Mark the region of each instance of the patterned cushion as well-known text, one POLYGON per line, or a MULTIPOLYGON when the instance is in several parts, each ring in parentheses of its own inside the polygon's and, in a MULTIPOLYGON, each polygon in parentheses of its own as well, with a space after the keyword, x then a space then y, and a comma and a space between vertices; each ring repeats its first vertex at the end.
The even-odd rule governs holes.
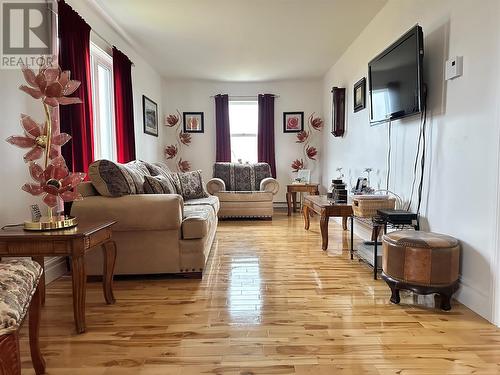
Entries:
POLYGON ((140 194, 144 193, 143 187, 145 175, 149 177, 150 173, 144 162, 138 161, 133 161, 126 164, 121 164, 106 160, 99 160, 92 163, 89 167, 89 177, 92 183, 101 196, 106 196, 115 197, 132 194, 140 194))
POLYGON ((152 176, 159 176, 159 175, 167 177, 172 173, 169 168, 165 163, 157 162, 159 163, 152 163, 144 162, 144 163, 151 175, 152 176))
POLYGON ((204 188, 204 184, 202 178, 201 170, 196 170, 198 171, 194 171, 183 173, 176 173, 177 179, 176 183, 180 189, 180 193, 185 200, 201 198, 209 197, 204 188))
POLYGON ((147 194, 177 194, 177 191, 170 176, 167 177, 160 175, 156 176, 145 176, 144 187, 144 192, 147 194))
POLYGON ((14 259, 0 262, 0 335, 8 334, 18 329, 24 318, 43 271, 40 265, 36 262, 26 259, 14 259))
POLYGON ((226 186, 226 191, 259 191, 261 181, 266 178, 271 177, 271 172, 269 164, 265 163, 246 164, 232 163, 214 163, 214 173, 213 177, 222 179, 226 186))

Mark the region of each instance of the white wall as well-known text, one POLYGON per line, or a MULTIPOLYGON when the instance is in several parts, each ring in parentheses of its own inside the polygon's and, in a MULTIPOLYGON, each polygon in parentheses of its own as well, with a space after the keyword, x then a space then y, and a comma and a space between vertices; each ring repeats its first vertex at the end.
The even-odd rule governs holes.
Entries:
MULTIPOLYGON (((0 111, 2 115, 0 130, 0 153, 2 160, 0 164, 0 178, 3 182, 0 201, 0 224, 18 223, 30 218, 29 205, 35 203, 41 203, 40 199, 31 196, 19 189, 24 183, 30 181, 29 174, 22 158, 26 150, 19 149, 3 141, 10 135, 22 133, 19 123, 20 113, 27 113, 42 121, 43 115, 40 104, 27 95, 17 89, 24 81, 21 71, 13 70, 0 70, 0 111)), ((107 40, 128 55, 135 65, 132 71, 134 98, 134 108, 137 158, 152 161, 160 160, 162 153, 162 144, 160 140, 163 135, 163 127, 159 128, 159 137, 154 137, 143 133, 142 110, 142 95, 144 94, 158 103, 161 120, 162 96, 161 77, 149 64, 144 56, 139 55, 127 42, 122 39, 94 9, 89 7, 87 2, 72 0, 67 1, 86 21, 95 30, 107 40)))
MULTIPOLYGON (((347 87, 347 106, 346 133, 343 138, 324 137, 323 185, 335 174, 335 167, 343 167, 352 182, 359 175, 364 167, 372 167, 375 171, 372 175, 372 185, 385 187, 388 124, 370 127, 368 109, 353 114, 352 92, 354 83, 367 74, 367 62, 418 22, 424 30, 424 77, 429 89, 428 148, 422 214, 423 229, 449 234, 461 240, 463 252, 461 267, 461 289, 456 296, 460 301, 489 320, 493 320, 492 307, 493 294, 492 282, 496 264, 498 222, 496 213, 498 186, 499 126, 498 122, 500 45, 498 20, 500 3, 494 0, 484 0, 479 3, 466 0, 390 0, 325 76, 323 91, 324 114, 330 118, 332 86, 347 87), (443 65, 447 57, 464 55, 464 76, 444 83, 443 65)), ((408 200, 419 125, 418 116, 393 122, 393 151, 390 189, 408 200)))
MULTIPOLYGON (((215 104, 213 95, 223 93, 231 95, 256 96, 260 93, 270 93, 279 95, 275 102, 275 130, 277 178, 281 185, 279 194, 275 197, 275 202, 285 202, 286 185, 296 176, 291 171, 290 164, 297 158, 304 158, 301 145, 295 143, 296 137, 295 133, 283 133, 283 112, 298 111, 304 111, 305 116, 304 124, 306 128, 307 117, 313 112, 321 116, 322 102, 320 80, 307 80, 264 82, 225 82, 190 80, 166 80, 164 84, 163 94, 165 114, 174 113, 177 109, 181 112, 204 112, 205 130, 204 134, 192 134, 192 144, 183 150, 183 158, 192 162, 192 169, 202 169, 205 181, 212 177, 213 164, 215 160, 215 104)), ((163 141, 164 145, 174 143, 175 132, 168 128, 164 133, 163 141)), ((319 163, 309 163, 309 167, 314 165, 311 179, 318 182, 320 178, 319 163)), ((316 143, 319 146, 328 129, 319 134, 315 131, 316 143)), ((170 164, 173 169, 176 167, 170 164)))

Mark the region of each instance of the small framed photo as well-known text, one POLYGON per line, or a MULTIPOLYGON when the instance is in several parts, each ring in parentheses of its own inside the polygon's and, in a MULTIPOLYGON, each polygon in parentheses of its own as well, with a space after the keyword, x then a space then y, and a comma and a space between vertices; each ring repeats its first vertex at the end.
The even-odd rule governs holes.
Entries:
POLYGON ((186 133, 204 133, 204 112, 183 112, 183 131, 186 133))
POLYGON ((296 180, 304 184, 309 184, 310 182, 310 178, 311 170, 307 169, 302 169, 298 171, 296 180))
POLYGON ((304 127, 304 112, 283 112, 283 129, 284 133, 294 133, 298 132, 303 131, 304 127))
POLYGON ((158 110, 157 105, 155 102, 143 95, 143 115, 144 133, 158 137, 158 110))
POLYGON ((366 107, 366 78, 364 77, 354 84, 353 97, 353 106, 354 112, 358 112, 366 107))

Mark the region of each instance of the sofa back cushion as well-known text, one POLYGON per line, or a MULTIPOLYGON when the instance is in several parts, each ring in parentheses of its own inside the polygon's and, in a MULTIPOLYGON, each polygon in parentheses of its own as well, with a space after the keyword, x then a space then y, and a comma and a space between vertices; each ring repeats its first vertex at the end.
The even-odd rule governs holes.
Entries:
POLYGON ((101 196, 115 197, 132 194, 144 194, 143 187, 145 176, 151 176, 144 162, 138 161, 133 161, 126 164, 122 164, 103 159, 93 162, 89 167, 88 175, 93 185, 101 196))
POLYGON ((269 164, 265 163, 246 164, 218 162, 214 164, 214 173, 213 177, 222 179, 224 181, 227 191, 259 191, 261 181, 266 178, 271 177, 271 170, 269 164))
POLYGON ((162 175, 158 175, 156 176, 145 176, 144 186, 144 192, 147 194, 176 194, 178 193, 176 188, 171 177, 166 177, 162 175))

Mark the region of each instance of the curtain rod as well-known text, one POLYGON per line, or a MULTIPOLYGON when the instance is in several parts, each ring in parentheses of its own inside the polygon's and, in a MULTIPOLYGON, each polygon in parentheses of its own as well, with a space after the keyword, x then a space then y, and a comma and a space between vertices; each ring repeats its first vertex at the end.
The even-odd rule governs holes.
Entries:
MULTIPOLYGON (((109 46, 112 47, 116 47, 111 43, 99 33, 91 27, 91 31, 94 33, 103 41, 109 46)), ((52 7, 47 6, 47 9, 51 12, 56 16, 59 17, 58 12, 57 12, 50 8, 52 7)), ((131 62, 133 67, 135 67, 135 63, 131 62)), ((77 14, 79 12, 77 12, 73 9, 77 14)), ((84 21, 86 22, 85 19, 84 21)), ((83 17, 82 18, 83 20, 83 17)))
MULTIPOLYGON (((258 95, 228 95, 229 98, 258 98, 258 95)), ((274 94, 272 94, 273 97, 278 98, 280 97, 280 95, 274 94)), ((215 98, 216 95, 211 95, 210 98, 215 98)))

